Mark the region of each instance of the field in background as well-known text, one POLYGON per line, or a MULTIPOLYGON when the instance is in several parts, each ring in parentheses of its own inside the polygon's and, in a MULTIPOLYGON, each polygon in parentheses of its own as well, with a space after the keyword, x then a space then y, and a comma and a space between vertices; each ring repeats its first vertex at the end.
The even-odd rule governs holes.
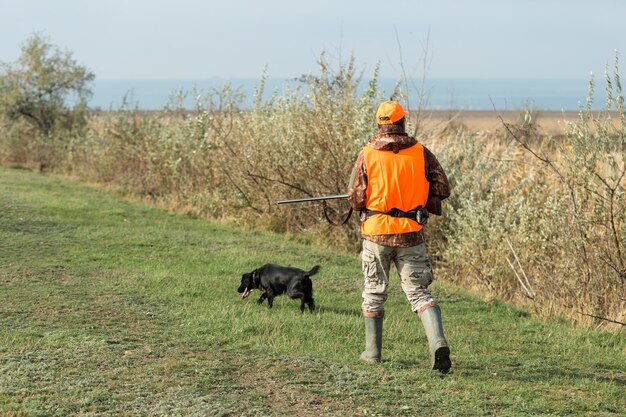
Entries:
POLYGON ((412 314, 396 280, 387 303, 382 365, 368 366, 357 359, 363 345, 363 325, 359 310, 361 278, 359 257, 300 243, 281 235, 228 226, 191 216, 173 214, 62 178, 13 169, 0 169, 0 415, 19 416, 115 415, 360 416, 384 415, 491 416, 557 415, 562 416, 621 416, 626 406, 626 340, 623 334, 576 328, 563 321, 539 321, 526 311, 496 301, 484 302, 440 278, 433 287, 443 309, 444 325, 452 347, 453 372, 445 377, 426 369, 428 354, 421 324, 412 314), (242 303, 236 291, 241 274, 269 261, 303 267, 323 265, 314 282, 318 311, 314 314, 300 314, 297 303, 280 296, 272 309, 254 304, 254 295, 242 303))
MULTIPOLYGON (((436 131, 444 128, 450 124, 466 128, 468 132, 476 133, 486 131, 491 132, 495 132, 503 129, 502 120, 508 123, 518 124, 523 122, 524 113, 522 110, 512 111, 494 111, 448 110, 434 111, 427 110, 423 111, 424 127, 427 131, 436 131)), ((537 120, 546 134, 557 135, 564 135, 567 131, 567 123, 575 123, 579 117, 579 113, 575 111, 545 111, 537 110, 535 113, 537 120)))

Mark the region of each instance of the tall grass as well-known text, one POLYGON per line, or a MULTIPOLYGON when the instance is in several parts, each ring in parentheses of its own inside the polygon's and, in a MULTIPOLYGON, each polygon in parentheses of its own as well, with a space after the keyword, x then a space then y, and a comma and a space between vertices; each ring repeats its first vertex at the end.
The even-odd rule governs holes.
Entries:
MULTIPOLYGON (((626 319, 626 160, 626 121, 617 61, 612 75, 607 71, 608 100, 606 113, 592 113, 590 105, 581 108, 579 120, 568 127, 564 135, 552 136, 543 132, 534 112, 527 111, 517 124, 503 123, 499 132, 472 132, 452 124, 434 131, 419 130, 419 138, 439 157, 454 187, 452 197, 444 204, 445 217, 434 219, 428 227, 429 241, 441 276, 488 296, 495 296, 531 306, 541 316, 563 316, 590 325, 622 326, 626 319)), ((191 111, 180 107, 182 91, 163 111, 147 113, 129 107, 92 116, 89 135, 63 142, 54 169, 93 182, 103 183, 169 208, 282 233, 349 252, 358 250, 358 225, 355 221, 340 229, 327 226, 318 204, 304 204, 286 208, 273 204, 279 198, 345 193, 352 164, 360 148, 375 132, 373 117, 377 103, 384 99, 377 87, 377 69, 366 78, 358 71, 353 58, 335 69, 321 56, 318 74, 300 77, 301 87, 263 100, 264 78, 260 80, 253 109, 243 109, 243 93, 228 86, 200 94, 193 92, 197 107, 191 111)), ((19 140, 18 127, 9 126, 0 137, 2 163, 29 165, 29 150, 19 140)), ((345 201, 332 204, 331 213, 338 216, 348 208, 345 201)), ((409 123, 418 123, 422 115, 413 115, 409 123)))

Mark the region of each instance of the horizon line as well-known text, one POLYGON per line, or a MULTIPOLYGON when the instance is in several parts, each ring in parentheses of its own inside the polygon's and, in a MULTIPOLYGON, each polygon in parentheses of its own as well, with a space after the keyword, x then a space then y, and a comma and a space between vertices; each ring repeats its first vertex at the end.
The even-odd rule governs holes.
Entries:
MULTIPOLYGON (((96 77, 94 81, 186 81, 209 80, 261 80, 265 78, 261 77, 243 77, 210 76, 206 77, 149 77, 141 78, 137 77, 119 78, 100 78, 96 77)), ((574 81, 589 80, 590 77, 502 77, 492 77, 488 76, 478 77, 446 77, 440 76, 438 77, 410 77, 407 79, 416 80, 414 79, 435 80, 492 80, 496 81, 501 80, 544 80, 548 81, 553 80, 569 80, 574 81)), ((264 80, 284 80, 297 81, 300 76, 296 77, 268 77, 264 80)), ((399 80, 403 77, 383 77, 379 76, 378 79, 387 80, 399 80)), ((372 77, 362 77, 369 80, 372 77)))

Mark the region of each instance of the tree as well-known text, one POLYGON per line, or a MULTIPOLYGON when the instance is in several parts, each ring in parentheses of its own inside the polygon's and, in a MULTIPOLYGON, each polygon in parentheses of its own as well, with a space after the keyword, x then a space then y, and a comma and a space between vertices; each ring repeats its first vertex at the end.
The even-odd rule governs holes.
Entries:
POLYGON ((95 77, 87 68, 79 64, 68 51, 62 51, 39 34, 34 34, 23 44, 20 58, 15 63, 0 63, 0 111, 11 121, 22 119, 27 122, 47 139, 59 130, 70 132, 85 125, 87 112, 87 101, 92 96, 91 83, 95 77))

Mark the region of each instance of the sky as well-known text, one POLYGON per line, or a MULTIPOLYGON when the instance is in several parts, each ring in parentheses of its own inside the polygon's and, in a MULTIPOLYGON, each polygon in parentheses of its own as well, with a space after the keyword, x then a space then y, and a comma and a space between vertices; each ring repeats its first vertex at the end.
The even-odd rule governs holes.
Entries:
POLYGON ((41 33, 55 45, 72 52, 75 59, 95 73, 97 79, 147 79, 258 78, 265 72, 271 78, 287 78, 316 73, 320 55, 324 53, 330 64, 336 67, 353 56, 358 69, 370 75, 379 64, 381 77, 398 78, 403 74, 418 78, 588 78, 590 73, 601 75, 607 65, 613 66, 616 51, 626 53, 626 0, 393 0, 227 0, 0 0, 0 62, 12 62, 18 58, 21 46, 32 33, 41 33))

